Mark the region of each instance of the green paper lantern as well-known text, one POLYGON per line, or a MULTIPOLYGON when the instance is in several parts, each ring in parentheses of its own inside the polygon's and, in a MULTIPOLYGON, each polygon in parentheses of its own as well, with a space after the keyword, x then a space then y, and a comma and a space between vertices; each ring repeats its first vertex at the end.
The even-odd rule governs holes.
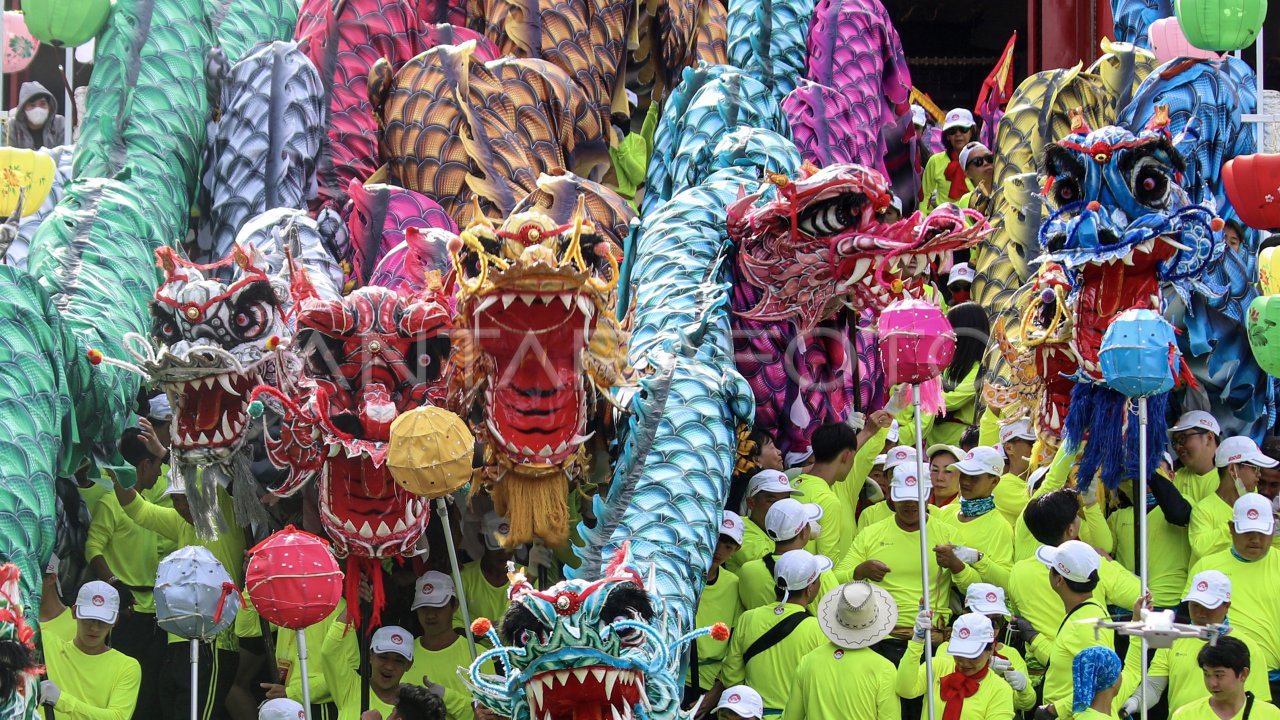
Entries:
POLYGON ((1261 31, 1267 12, 1267 0, 1177 0, 1175 13, 1188 41, 1197 48, 1219 52, 1230 52, 1248 47, 1253 44, 1261 31))
POLYGON ((41 41, 67 47, 76 47, 95 37, 105 24, 111 9, 111 0, 23 0, 22 5, 28 27, 32 35, 41 41))
POLYGON ((1246 321, 1248 340, 1253 353, 1260 367, 1271 376, 1280 377, 1280 295, 1256 297, 1249 306, 1246 321))

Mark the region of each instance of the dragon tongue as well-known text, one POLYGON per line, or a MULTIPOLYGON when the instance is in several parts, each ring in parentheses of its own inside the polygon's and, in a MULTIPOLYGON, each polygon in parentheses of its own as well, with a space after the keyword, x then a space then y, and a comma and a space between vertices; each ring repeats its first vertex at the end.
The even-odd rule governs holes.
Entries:
POLYGON ((607 703, 582 703, 584 704, 575 705, 573 709, 572 720, 612 720, 605 713, 607 707, 609 707, 607 703))

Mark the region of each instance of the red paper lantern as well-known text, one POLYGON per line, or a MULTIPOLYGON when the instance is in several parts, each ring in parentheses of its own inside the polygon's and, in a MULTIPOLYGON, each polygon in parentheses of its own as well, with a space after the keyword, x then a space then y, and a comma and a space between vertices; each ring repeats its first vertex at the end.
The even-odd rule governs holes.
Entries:
POLYGON ((950 323, 937 306, 922 300, 907 298, 891 304, 883 310, 879 319, 880 351, 883 359, 887 382, 891 386, 902 383, 919 384, 937 377, 948 365, 954 356, 956 337, 950 323))
POLYGON ((343 576, 325 541, 290 525, 270 536, 249 551, 251 556, 246 569, 245 587, 256 611, 271 623, 284 628, 299 630, 320 622, 333 612, 342 594, 343 576))
POLYGON ((1229 200, 1244 224, 1257 229, 1280 229, 1280 154, 1250 154, 1236 157, 1226 163, 1222 171, 1224 187, 1229 200))

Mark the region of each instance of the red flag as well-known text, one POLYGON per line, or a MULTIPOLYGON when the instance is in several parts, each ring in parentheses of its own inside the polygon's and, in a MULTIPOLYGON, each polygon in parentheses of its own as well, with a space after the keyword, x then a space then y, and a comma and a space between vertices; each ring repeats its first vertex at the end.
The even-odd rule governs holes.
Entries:
POLYGON ((1017 35, 1015 31, 992 71, 985 80, 980 91, 978 100, 974 108, 975 114, 988 119, 1011 98, 1014 89, 1013 80, 1013 58, 1017 35))

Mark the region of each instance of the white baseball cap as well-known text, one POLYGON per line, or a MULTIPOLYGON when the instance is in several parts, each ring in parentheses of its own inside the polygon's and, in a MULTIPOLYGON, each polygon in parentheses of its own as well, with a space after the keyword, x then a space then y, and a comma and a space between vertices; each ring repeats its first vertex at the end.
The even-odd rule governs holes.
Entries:
POLYGON ((833 567, 833 562, 825 556, 813 554, 803 549, 787 551, 777 559, 774 569, 774 578, 778 586, 792 592, 805 589, 819 578, 823 572, 830 571, 833 567))
POLYGON ((1005 466, 1003 454, 992 447, 980 446, 972 449, 958 462, 948 466, 966 475, 972 475, 991 474, 997 476, 1003 475, 1005 466))
POLYGON ((976 276, 974 269, 967 263, 960 263, 953 266, 948 275, 947 284, 949 285, 955 282, 967 282, 972 283, 976 276))
POLYGON ((948 646, 948 655, 969 659, 978 658, 995 640, 995 634, 993 625, 989 617, 984 614, 975 612, 962 615, 955 620, 948 646))
POLYGON ((436 571, 429 571, 418 579, 415 585, 415 595, 411 610, 415 610, 421 607, 442 607, 448 604, 454 597, 456 591, 452 579, 446 574, 436 571))
POLYGON ((923 484, 927 495, 932 486, 929 477, 918 478, 914 464, 903 464, 894 467, 890 485, 890 498, 896 502, 904 502, 918 499, 919 487, 923 484))
POLYGON ((1194 602, 1208 609, 1214 609, 1231 600, 1231 582, 1228 576, 1218 570, 1206 570, 1195 575, 1192 579, 1188 593, 1182 600, 1189 602, 1194 602))
POLYGON ((787 452, 784 457, 784 463, 789 468, 799 467, 805 464, 809 459, 813 457, 812 447, 797 451, 787 452))
POLYGON ((886 454, 878 454, 873 461, 873 467, 878 466, 883 467, 887 461, 888 455, 886 454))
POLYGON ((785 498, 775 503, 766 514, 765 523, 766 536, 778 543, 793 539, 800 534, 806 525, 817 526, 817 521, 823 516, 823 510, 820 505, 803 503, 791 498, 785 498))
POLYGON ((1042 546, 1036 550, 1035 556, 1042 563, 1067 579, 1082 583, 1089 582, 1091 575, 1099 570, 1101 562, 1097 552, 1087 544, 1078 540, 1069 540, 1056 547, 1042 546))
POLYGON ((1032 472, 1027 481, 1027 489, 1028 495, 1034 494, 1034 491, 1037 483, 1046 476, 1051 468, 1051 467, 1047 465, 1039 468, 1032 472))
POLYGON ((91 581, 82 585, 76 598, 74 618, 79 619, 94 619, 110 624, 114 624, 118 617, 120 600, 118 591, 107 583, 102 581, 91 581))
POLYGON ((915 448, 910 446, 900 445, 890 449, 886 454, 886 459, 884 465, 885 470, 890 470, 901 464, 906 463, 915 464, 917 458, 915 448))
POLYGON ((736 513, 726 510, 723 514, 723 518, 720 527, 719 534, 730 538, 739 545, 743 544, 745 530, 744 523, 741 517, 736 513))
POLYGON ((724 690, 717 705, 713 709, 714 713, 724 708, 747 720, 763 718, 764 712, 764 707, 762 699, 758 692, 746 685, 735 685, 724 690))
POLYGON ((930 446, 926 450, 926 456, 931 460, 937 454, 943 452, 949 453, 958 460, 966 456, 966 454, 964 450, 956 446, 947 444, 935 444, 930 446))
POLYGON ((923 126, 927 124, 927 112, 923 107, 917 104, 913 104, 911 107, 912 120, 914 125, 923 126))
POLYGON ((173 414, 169 400, 166 394, 162 393, 148 400, 148 419, 164 421, 172 420, 173 414))
POLYGON ((384 626, 375 631, 371 639, 369 648, 371 653, 385 653, 394 652, 412 662, 414 653, 414 638, 407 630, 399 626, 384 626))
POLYGON ((305 720, 306 715, 303 706, 296 701, 288 698, 276 698, 265 702, 259 707, 258 720, 305 720))
POLYGON ((980 142, 975 142, 968 143, 961 151, 958 158, 959 163, 962 170, 967 168, 969 159, 973 153, 979 150, 985 151, 990 154, 990 149, 980 142))
POLYGON ((793 495, 803 495, 803 492, 794 488, 786 474, 780 471, 769 469, 764 469, 752 476, 748 484, 746 495, 748 498, 762 492, 779 493, 789 493, 793 495))
POLYGON ((499 537, 504 537, 510 533, 510 527, 509 520, 490 510, 482 517, 482 534, 486 547, 491 550, 499 550, 502 546, 499 537))
POLYGON ((1031 421, 1025 417, 1012 423, 1000 427, 999 432, 999 440, 1002 445, 1010 440, 1019 439, 1035 442, 1037 437, 1032 429, 1031 421))
POLYGON ((1247 464, 1263 468, 1271 468, 1277 466, 1280 462, 1265 455, 1251 438, 1244 436, 1232 436, 1222 440, 1215 454, 1215 465, 1220 468, 1233 464, 1247 464))
POLYGON ((1177 421, 1173 427, 1169 428, 1169 434, 1188 430, 1199 429, 1207 430, 1218 436, 1221 432, 1220 426, 1211 413, 1196 410, 1184 413, 1177 421))
POLYGON ((968 128, 976 125, 972 112, 966 109, 960 108, 949 110, 945 117, 943 127, 944 132, 949 129, 957 127, 968 128))
POLYGON ((972 583, 966 592, 965 605, 971 612, 986 615, 995 615, 1012 616, 1007 606, 1005 590, 998 586, 986 583, 972 583))
POLYGON ((1274 531, 1275 521, 1271 500, 1257 493, 1248 493, 1239 497, 1233 505, 1232 521, 1236 533, 1256 532, 1270 534, 1274 531))

